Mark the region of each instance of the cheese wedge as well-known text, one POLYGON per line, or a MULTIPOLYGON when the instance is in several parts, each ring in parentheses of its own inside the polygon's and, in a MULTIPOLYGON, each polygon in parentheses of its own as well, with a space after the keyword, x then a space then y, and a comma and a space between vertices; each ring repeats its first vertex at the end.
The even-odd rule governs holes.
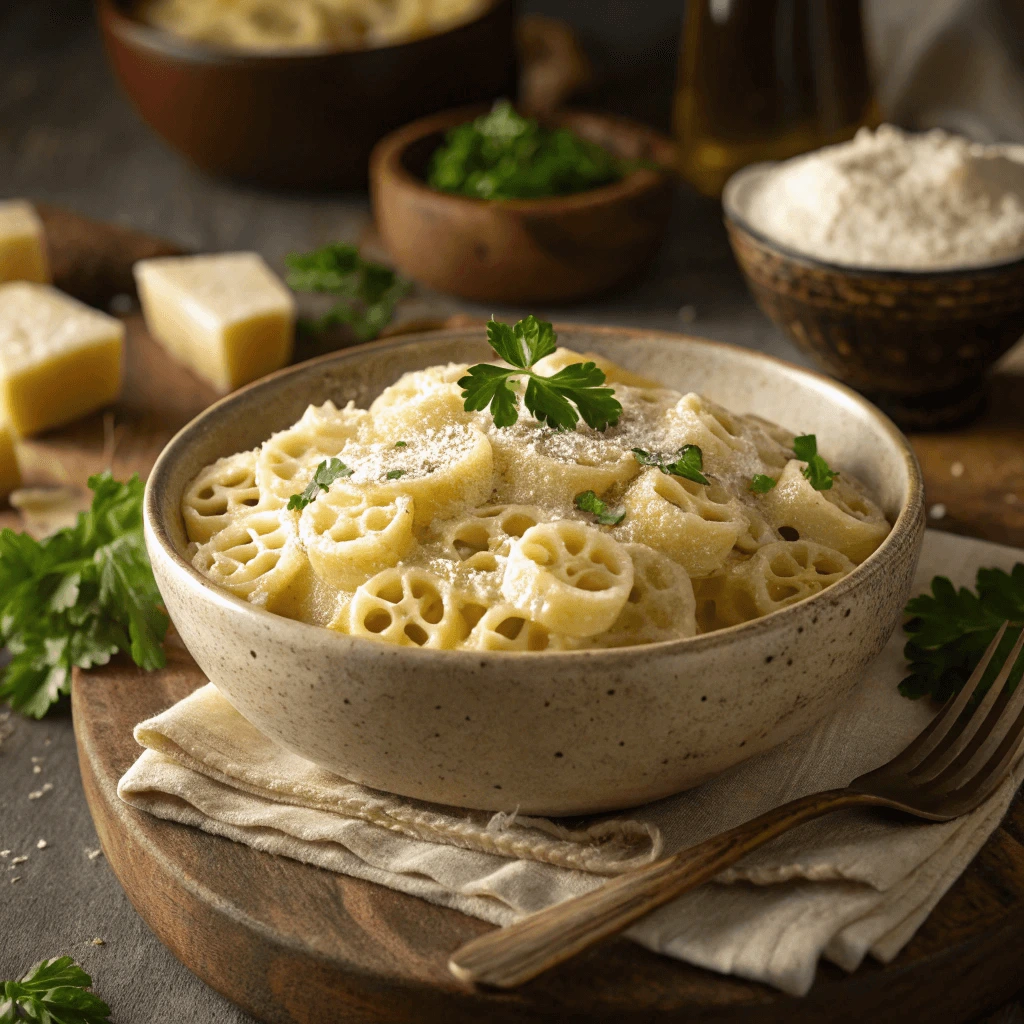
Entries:
POLYGON ((0 282, 22 280, 47 284, 51 279, 42 224, 34 208, 30 203, 20 200, 0 201, 0 282))
POLYGON ((0 284, 0 420, 6 420, 17 435, 24 436, 72 421, 115 400, 120 391, 125 330, 122 322, 87 306, 49 286, 25 282, 0 284))
POLYGON ((7 424, 0 422, 0 500, 5 498, 21 486, 21 475, 14 440, 13 432, 7 424))
POLYGON ((150 333, 177 358, 224 393, 288 364, 294 345, 295 305, 293 296, 256 253, 235 253, 147 259, 135 264, 134 273, 146 323, 150 333))

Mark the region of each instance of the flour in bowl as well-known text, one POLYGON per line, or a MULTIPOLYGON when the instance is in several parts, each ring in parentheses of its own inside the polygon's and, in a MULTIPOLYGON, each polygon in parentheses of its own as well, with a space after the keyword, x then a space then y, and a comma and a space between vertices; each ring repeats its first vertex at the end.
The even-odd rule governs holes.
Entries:
POLYGON ((745 196, 739 196, 740 212, 754 229, 781 244, 813 257, 841 265, 895 269, 939 269, 1001 262, 1024 255, 1024 147, 980 145, 939 130, 915 135, 885 124, 876 130, 861 129, 853 140, 789 160, 752 185, 745 196))

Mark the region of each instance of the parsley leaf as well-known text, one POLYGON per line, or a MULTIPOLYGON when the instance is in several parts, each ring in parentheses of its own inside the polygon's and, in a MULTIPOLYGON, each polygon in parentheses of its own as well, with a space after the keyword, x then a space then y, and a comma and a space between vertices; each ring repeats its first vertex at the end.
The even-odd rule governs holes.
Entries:
POLYGON ((393 447, 397 449, 400 448, 405 448, 408 446, 407 441, 401 440, 394 443, 393 447))
POLYGON ((772 490, 777 484, 777 479, 768 475, 760 474, 755 474, 752 478, 749 490, 756 494, 765 494, 772 490))
MULTIPOLYGON (((903 627, 909 638, 904 650, 910 673, 899 685, 900 694, 913 700, 926 696, 943 702, 961 690, 1004 620, 1012 622, 981 684, 979 695, 989 688, 1016 640, 1024 619, 1024 563, 1017 563, 1010 574, 998 569, 978 569, 975 592, 965 588, 956 589, 947 577, 937 576, 932 580, 931 592, 911 599, 904 610, 910 617, 903 627)), ((1009 678, 1011 692, 1024 674, 1023 657, 1009 678)))
POLYGON ((407 471, 403 469, 391 469, 386 474, 386 480, 393 480, 401 478, 407 471))
POLYGON ((113 654, 124 649, 144 669, 153 670, 166 664, 162 644, 168 625, 144 545, 142 522, 143 482, 136 476, 122 484, 105 472, 88 480, 94 495, 90 510, 80 513, 76 524, 40 541, 8 529, 0 531, 0 643, 13 656, 0 677, 0 698, 22 713, 41 719, 61 694, 69 692, 72 667, 87 668, 107 663, 113 654))
POLYGON ((639 448, 631 449, 636 460, 642 465, 655 467, 667 475, 675 475, 705 485, 711 483, 703 474, 703 458, 701 449, 697 445, 685 444, 674 455, 671 461, 665 457, 653 454, 639 448))
POLYGON ((0 982, 0 1024, 11 1024, 21 1019, 48 1024, 107 1024, 111 1010, 105 1002, 88 990, 92 983, 90 976, 67 955, 38 962, 18 981, 0 982))
POLYGON ((813 489, 821 491, 832 489, 834 479, 841 474, 831 470, 826 462, 817 452, 816 434, 799 436, 794 439, 793 448, 795 454, 798 459, 807 463, 802 471, 804 476, 809 480, 813 489))
POLYGON ((626 514, 624 509, 612 510, 604 500, 599 498, 593 490, 587 490, 576 495, 574 499, 575 506, 582 511, 592 513, 599 524, 613 526, 621 522, 626 514))
POLYGON ((349 327, 356 340, 362 342, 375 339, 391 321, 397 304, 410 291, 410 284, 388 267, 363 259, 355 246, 344 244, 330 244, 308 253, 294 253, 285 257, 287 285, 295 291, 332 294, 339 300, 332 308, 318 318, 299 320, 299 330, 305 338, 313 341, 329 329, 341 326, 349 327))
POLYGON ((512 369, 488 364, 470 366, 467 375, 458 380, 466 411, 482 411, 489 408, 496 426, 507 427, 517 422, 519 414, 518 376, 528 379, 522 402, 538 421, 556 429, 570 430, 575 428, 580 417, 593 429, 602 431, 618 422, 622 409, 611 388, 605 386, 605 374, 592 362, 572 364, 550 376, 535 374, 531 368, 537 361, 556 350, 556 335, 550 323, 539 321, 532 314, 512 326, 492 320, 487 329, 489 345, 512 369))
POLYGON ((287 510, 301 510, 314 501, 320 492, 329 490, 330 485, 340 478, 346 478, 352 476, 354 471, 343 463, 340 459, 333 457, 318 464, 310 482, 301 494, 292 494, 288 500, 287 510))
POLYGON ((564 128, 547 128, 534 119, 521 116, 507 99, 496 103, 490 112, 448 131, 443 143, 432 155, 427 176, 428 184, 434 189, 485 199, 521 199, 578 193, 618 180, 638 166, 639 162, 623 160, 603 147, 564 128))

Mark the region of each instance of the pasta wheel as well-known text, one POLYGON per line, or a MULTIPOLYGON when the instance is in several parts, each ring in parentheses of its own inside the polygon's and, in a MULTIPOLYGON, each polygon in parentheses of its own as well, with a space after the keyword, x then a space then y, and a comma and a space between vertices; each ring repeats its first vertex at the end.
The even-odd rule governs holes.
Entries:
POLYGON ((318 463, 328 458, 338 456, 346 444, 357 436, 368 421, 368 411, 353 408, 351 403, 340 411, 329 401, 318 407, 310 405, 299 421, 290 428, 273 434, 260 448, 256 461, 256 481, 261 494, 272 494, 287 500, 291 495, 302 491, 308 483, 318 463))
POLYGON ((553 632, 538 623, 527 618, 517 609, 506 603, 500 603, 489 608, 474 627, 465 643, 466 648, 479 650, 528 651, 561 650, 570 649, 578 645, 570 638, 553 632))
POLYGON ((197 550, 193 559, 193 566, 216 584, 256 605, 284 614, 293 595, 288 592, 308 566, 298 542, 294 516, 281 511, 257 511, 233 520, 197 550))
POLYGON ((574 637, 586 637, 603 632, 612 626, 626 602, 633 583, 633 564, 623 546, 606 533, 579 521, 560 520, 531 527, 511 546, 501 590, 507 601, 526 617, 554 632, 574 637))
POLYGON ((493 459, 491 444, 483 433, 471 426, 451 425, 439 431, 429 430, 410 440, 402 451, 402 457, 415 465, 417 460, 424 463, 423 468, 411 470, 397 479, 380 485, 381 493, 412 498, 414 502, 414 529, 424 529, 436 520, 450 518, 467 507, 480 504, 489 497, 492 489, 493 459))
POLYGON ((813 595, 847 575, 855 566, 843 553, 820 544, 802 540, 793 542, 779 541, 764 546, 752 557, 706 579, 694 581, 697 620, 702 632, 738 624, 764 615, 813 595))
POLYGON ((879 507, 841 476, 834 481, 831 490, 815 491, 802 472, 802 462, 791 460, 780 475, 776 487, 763 496, 763 509, 768 522, 785 536, 787 529, 796 531, 798 537, 836 549, 858 564, 868 557, 889 533, 890 525, 879 507))
POLYGON ((749 414, 738 418, 744 425, 744 432, 751 440, 768 475, 777 475, 792 457, 792 448, 795 436, 789 431, 753 414, 749 414))
POLYGON ((498 477, 497 496, 501 501, 528 504, 548 504, 571 510, 575 496, 588 489, 602 496, 614 487, 625 485, 637 475, 640 467, 629 450, 606 440, 595 432, 592 437, 582 432, 553 431, 521 418, 514 426, 491 431, 496 476, 498 477))
POLYGON ((700 447, 705 459, 724 465, 732 465, 741 455, 745 470, 752 457, 756 458, 756 451, 750 439, 746 436, 742 420, 724 408, 698 394, 690 393, 682 397, 669 415, 683 441, 700 447))
POLYGON ((696 633, 695 604, 693 585, 682 567, 664 554, 644 545, 631 543, 624 546, 633 561, 634 582, 622 611, 610 629, 594 638, 594 643, 600 647, 617 647, 671 640, 692 636, 696 633))
POLYGON ((413 499, 407 495, 391 496, 336 483, 304 509, 299 520, 299 535, 313 569, 322 578, 339 589, 352 590, 381 570, 394 565, 405 555, 413 544, 413 499))
POLYGON ((691 577, 706 575, 721 566, 740 536, 748 532, 750 525, 739 502, 714 480, 708 486, 650 468, 626 493, 624 501, 626 513, 621 529, 629 539, 664 552, 682 565, 691 577))
MULTIPOLYGON (((260 493, 255 476, 256 451, 249 451, 220 459, 200 472, 186 488, 182 501, 182 514, 190 541, 202 544, 228 525, 231 520, 254 509, 260 502, 260 493)), ((283 500, 278 507, 283 507, 283 500)))
POLYGON ((550 516, 537 506, 519 505, 495 505, 476 509, 465 517, 441 523, 435 529, 443 556, 459 563, 467 569, 491 571, 498 567, 498 557, 507 557, 513 541, 523 536, 526 531, 537 524, 550 521, 550 516))
POLYGON ((468 637, 474 618, 472 605, 467 616, 464 601, 451 584, 424 568, 387 568, 357 588, 349 605, 348 632, 354 636, 361 636, 404 646, 414 646, 435 649, 453 649, 468 637))
POLYGON ((468 370, 467 364, 449 364, 444 366, 406 373, 394 384, 383 391, 370 406, 374 437, 386 441, 402 440, 416 435, 427 429, 440 429, 453 424, 469 424, 479 421, 479 415, 465 410, 461 390, 457 382, 468 370))

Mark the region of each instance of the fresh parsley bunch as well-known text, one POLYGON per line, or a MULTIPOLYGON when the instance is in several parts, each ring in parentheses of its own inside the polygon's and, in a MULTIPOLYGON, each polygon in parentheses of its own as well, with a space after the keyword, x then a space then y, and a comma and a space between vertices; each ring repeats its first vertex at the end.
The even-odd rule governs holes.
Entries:
POLYGON ((347 326, 359 342, 375 339, 391 321, 397 304, 409 291, 410 284, 388 267, 363 259, 355 246, 344 244, 331 244, 308 253, 286 255, 287 283, 294 291, 331 294, 337 298, 336 304, 319 318, 300 321, 300 330, 308 337, 315 337, 334 327, 347 326))
POLYGON ((143 482, 136 476, 122 484, 105 472, 88 480, 94 495, 90 510, 79 514, 77 524, 40 541, 8 529, 0 531, 0 647, 6 646, 13 658, 0 676, 0 700, 7 700, 14 709, 34 717, 41 718, 61 694, 69 691, 72 667, 86 668, 107 663, 116 651, 127 650, 137 665, 150 671, 166 664, 162 644, 168 625, 144 545, 142 523, 143 482))
MULTIPOLYGON (((909 618, 903 628, 910 638, 904 648, 911 672, 898 686, 902 695, 913 700, 928 696, 940 702, 959 692, 977 665, 1001 624, 1008 620, 1012 623, 983 679, 979 694, 988 689, 1017 639, 1024 616, 1024 563, 1017 563, 1010 574, 998 569, 978 569, 975 593, 967 588, 956 589, 947 577, 937 576, 932 580, 931 592, 911 599, 905 609, 909 618)), ((1024 673, 1023 657, 1010 676, 1009 685, 1015 687, 1024 673)))
POLYGON ((18 981, 0 982, 0 1024, 13 1024, 22 1020, 46 1024, 107 1024, 111 1011, 106 1003, 88 990, 92 983, 91 977, 67 955, 38 962, 18 981))
POLYGON ((575 428, 580 417, 593 429, 602 431, 617 423, 622 409, 611 388, 605 387, 605 374, 591 361, 568 365, 550 377, 533 373, 531 366, 556 350, 556 336, 551 323, 539 321, 531 314, 513 326, 492 320, 486 327, 489 345, 511 368, 488 364, 478 364, 470 367, 467 375, 458 380, 466 411, 480 411, 490 408, 496 427, 512 426, 518 420, 520 399, 516 378, 525 378, 527 383, 522 402, 538 421, 556 429, 571 430, 575 428))
POLYGON ((564 128, 548 129, 533 119, 520 116, 509 101, 496 102, 490 112, 449 131, 444 142, 433 154, 426 179, 432 188, 482 199, 524 199, 573 194, 616 181, 634 167, 600 146, 564 128))

